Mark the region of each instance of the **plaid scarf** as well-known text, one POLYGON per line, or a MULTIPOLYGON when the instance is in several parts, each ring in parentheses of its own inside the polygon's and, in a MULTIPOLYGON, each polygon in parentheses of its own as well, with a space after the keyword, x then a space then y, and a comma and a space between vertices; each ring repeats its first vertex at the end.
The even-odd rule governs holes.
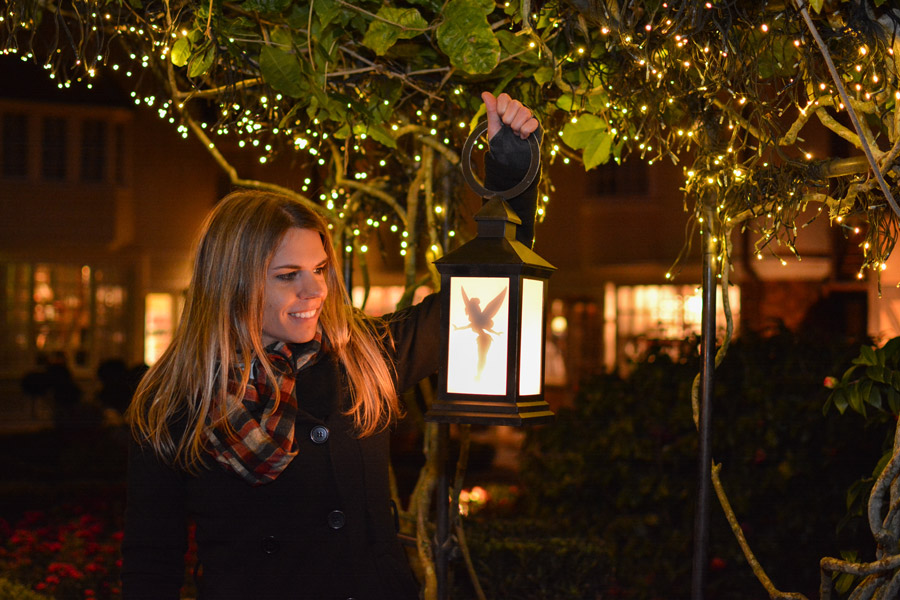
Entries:
POLYGON ((295 390, 295 379, 299 371, 315 364, 322 346, 322 334, 320 329, 311 342, 304 344, 286 344, 280 341, 264 349, 277 376, 271 386, 258 359, 253 360, 249 382, 241 393, 239 379, 229 378, 226 398, 220 401, 225 407, 232 407, 226 418, 233 433, 229 433, 224 424, 209 427, 206 433, 210 451, 217 461, 249 483, 256 486, 271 482, 285 469, 298 452, 294 436, 298 405, 295 390))

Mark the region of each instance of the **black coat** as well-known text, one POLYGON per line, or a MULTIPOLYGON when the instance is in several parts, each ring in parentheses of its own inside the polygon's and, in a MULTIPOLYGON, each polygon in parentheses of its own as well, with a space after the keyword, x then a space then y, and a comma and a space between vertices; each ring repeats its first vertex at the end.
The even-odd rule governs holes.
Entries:
MULTIPOLYGON (((177 599, 183 580, 187 520, 195 521, 201 569, 197 578, 201 600, 368 599, 400 600, 418 598, 418 588, 398 540, 388 484, 389 439, 387 431, 360 440, 354 436, 349 419, 338 409, 347 401, 342 372, 332 355, 299 372, 296 387, 300 408, 295 431, 300 453, 273 482, 254 487, 214 462, 195 477, 165 466, 149 451, 133 446, 129 459, 128 492, 122 574, 124 599, 177 599)), ((403 390, 437 369, 440 302, 432 295, 415 307, 399 313, 390 326, 396 343, 397 388, 403 390)))

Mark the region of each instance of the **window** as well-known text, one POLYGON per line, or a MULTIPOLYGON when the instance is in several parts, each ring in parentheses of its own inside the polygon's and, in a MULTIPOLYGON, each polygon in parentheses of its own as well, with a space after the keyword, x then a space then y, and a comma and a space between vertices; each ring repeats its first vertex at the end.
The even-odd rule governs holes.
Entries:
POLYGON ((168 293, 150 293, 145 296, 144 350, 144 362, 151 367, 161 356, 171 342, 175 327, 175 300, 173 295, 168 293))
MULTIPOLYGON (((701 290, 698 286, 680 285, 653 285, 619 286, 607 284, 604 303, 606 328, 604 355, 609 369, 616 359, 621 366, 626 361, 638 359, 651 351, 660 351, 670 355, 674 360, 680 358, 685 348, 682 341, 701 334, 702 300, 701 290)), ((725 330, 725 316, 723 307, 721 286, 717 290, 716 311, 717 335, 723 338, 725 330)), ((730 286, 729 291, 729 300, 734 324, 740 319, 740 292, 737 286, 730 286)))
POLYGON ((65 180, 67 173, 67 123, 64 118, 54 117, 45 117, 42 121, 42 152, 41 175, 43 179, 51 181, 60 181, 65 180))
POLYGON ((127 322, 127 291, 124 273, 119 269, 67 263, 11 263, 0 263, 4 287, 0 303, 0 357, 3 361, 0 367, 30 368, 39 363, 41 357, 64 356, 68 365, 84 369, 92 369, 105 359, 125 357, 127 322))
POLYGON ((87 182, 100 182, 105 181, 107 174, 107 125, 104 121, 90 119, 82 122, 82 146, 81 179, 87 182))
POLYGON ((2 168, 2 176, 12 178, 25 178, 28 174, 28 122, 26 114, 10 113, 3 115, 2 122, 2 168))
POLYGON ((19 366, 30 366, 30 322, 32 275, 33 270, 32 265, 25 263, 13 263, 0 266, 0 271, 3 277, 3 292, 0 301, 4 313, 0 314, 0 366, 7 368, 19 366))

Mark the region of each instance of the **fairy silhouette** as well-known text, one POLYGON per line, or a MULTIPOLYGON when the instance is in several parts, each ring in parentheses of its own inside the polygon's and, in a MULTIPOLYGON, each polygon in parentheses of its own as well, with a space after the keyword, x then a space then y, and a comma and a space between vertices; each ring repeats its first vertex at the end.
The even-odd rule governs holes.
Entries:
POLYGON ((475 380, 479 380, 485 367, 487 355, 493 340, 490 334, 499 335, 501 333, 493 330, 493 318, 497 313, 505 297, 506 287, 482 309, 479 298, 469 298, 464 288, 461 288, 465 306, 465 312, 469 319, 469 324, 461 327, 453 326, 455 330, 470 328, 477 334, 478 361, 475 380))

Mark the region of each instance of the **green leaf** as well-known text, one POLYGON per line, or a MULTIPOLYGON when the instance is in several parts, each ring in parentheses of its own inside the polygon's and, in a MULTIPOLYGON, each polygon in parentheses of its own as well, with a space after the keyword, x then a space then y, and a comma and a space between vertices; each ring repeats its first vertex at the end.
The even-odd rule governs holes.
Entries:
POLYGON ((612 135, 604 133, 598 135, 594 142, 584 149, 582 156, 582 160, 586 171, 594 167, 608 162, 610 157, 610 152, 613 139, 612 135))
POLYGON ((874 349, 869 346, 864 345, 861 348, 860 356, 861 364, 872 366, 879 364, 878 358, 874 349))
POLYGON ((881 350, 885 354, 886 358, 890 359, 896 362, 897 357, 900 352, 900 337, 893 338, 884 344, 881 350))
POLYGON ((564 93, 556 100, 556 106, 562 110, 569 112, 583 108, 581 102, 581 97, 580 95, 576 101, 576 97, 570 93, 564 93))
POLYGON ((370 48, 379 55, 383 55, 400 39, 410 39, 422 33, 429 26, 417 9, 411 8, 406 9, 383 7, 378 11, 377 16, 384 20, 377 19, 372 21, 362 41, 363 45, 370 48))
POLYGON ((887 405, 890 412, 894 415, 898 415, 898 411, 900 411, 900 395, 896 389, 892 387, 888 387, 886 392, 887 400, 887 405))
POLYGON ((409 0, 409 4, 416 4, 424 7, 432 11, 439 11, 443 3, 441 0, 409 0))
MULTIPOLYGON (((835 581, 834 586, 836 590, 839 594, 844 594, 849 591, 853 584, 855 579, 855 575, 848 573, 840 573, 835 581)), ((816 0, 812 0, 813 2, 816 0)))
POLYGON ((533 76, 535 80, 539 85, 543 85, 553 80, 554 74, 554 69, 550 67, 541 67, 536 70, 533 76))
POLYGON ((850 402, 853 409, 866 417, 866 405, 871 394, 873 383, 871 380, 866 379, 861 381, 851 389, 850 402))
POLYGON ((562 136, 563 141, 572 148, 582 150, 582 158, 586 171, 598 165, 608 162, 613 141, 613 137, 608 131, 608 124, 597 116, 585 113, 574 122, 567 123, 563 129, 562 136))
POLYGON ((857 412, 862 412, 862 402, 858 385, 854 385, 847 389, 847 400, 849 404, 850 408, 857 412))
POLYGON ((798 59, 798 51, 791 36, 783 35, 775 35, 771 33, 765 34, 767 43, 762 48, 758 57, 759 75, 763 79, 779 75, 783 76, 793 73, 795 64, 798 59))
POLYGON ((880 366, 871 366, 866 369, 866 376, 875 381, 881 383, 886 383, 885 372, 885 368, 880 366))
POLYGON ((382 144, 391 148, 396 148, 397 146, 395 139, 391 135, 389 131, 385 126, 373 124, 368 125, 358 124, 353 127, 354 134, 365 134, 382 144))
POLYGON ((185 36, 181 36, 173 45, 170 55, 170 58, 174 66, 179 67, 184 67, 187 63, 190 57, 191 49, 191 45, 189 39, 185 36))
POLYGON ((188 64, 188 76, 192 78, 199 77, 207 72, 215 59, 216 50, 214 44, 210 43, 192 56, 188 64))
POLYGON ((517 35, 511 31, 506 29, 496 31, 496 35, 502 47, 508 55, 516 55, 516 60, 531 65, 539 65, 541 62, 536 45, 532 47, 532 41, 530 37, 523 35, 517 35))
POLYGON ((846 494, 846 508, 848 511, 852 509, 858 498, 871 487, 866 480, 858 480, 851 485, 846 494))
MULTIPOLYGON (((835 407, 840 414, 844 414, 849 404, 848 399, 848 393, 844 390, 838 390, 832 394, 829 399, 833 402, 835 407)), ((826 407, 827 410, 827 404, 826 407)))
POLYGON ((332 133, 333 137, 340 139, 345 139, 349 136, 351 132, 351 128, 348 123, 344 123, 344 124, 332 133))
POLYGON ((283 93, 292 98, 299 98, 308 92, 308 85, 297 57, 294 53, 284 51, 272 46, 263 46, 260 52, 260 71, 264 80, 274 89, 283 93))
POLYGON ((319 19, 321 27, 326 27, 341 13, 341 6, 334 0, 316 0, 314 4, 314 11, 319 19))
POLYGON ((880 386, 872 386, 870 393, 866 398, 866 402, 870 405, 875 407, 879 409, 883 408, 881 391, 880 390, 880 386))
POLYGON ((858 562, 858 555, 859 557, 858 551, 854 550, 841 550, 840 553, 841 557, 846 561, 851 562, 858 562))
POLYGON ((824 0, 810 0, 809 3, 810 5, 817 14, 820 14, 824 3, 824 0))
POLYGON ((608 100, 605 95, 598 93, 587 95, 580 94, 574 95, 571 93, 564 93, 557 99, 556 106, 562 110, 569 112, 580 110, 586 110, 593 113, 598 113, 604 108, 608 100))
POLYGON ((494 4, 492 0, 450 0, 443 12, 444 20, 437 30, 438 47, 448 56, 455 67, 472 74, 488 73, 496 67, 500 58, 500 45, 485 16, 493 10, 494 4))
POLYGON ((897 390, 900 390, 900 371, 896 371, 892 371, 891 377, 891 381, 887 382, 892 386, 891 387, 897 390))
POLYGON ((241 5, 242 9, 249 12, 254 12, 264 14, 274 14, 281 13, 291 5, 291 0, 246 0, 241 5))
MULTIPOLYGON (((850 380, 856 369, 856 366, 852 366, 847 369, 842 376, 840 383, 840 385, 845 386, 849 384, 850 380)), ((855 361, 858 359, 854 359, 854 363, 855 361)))

